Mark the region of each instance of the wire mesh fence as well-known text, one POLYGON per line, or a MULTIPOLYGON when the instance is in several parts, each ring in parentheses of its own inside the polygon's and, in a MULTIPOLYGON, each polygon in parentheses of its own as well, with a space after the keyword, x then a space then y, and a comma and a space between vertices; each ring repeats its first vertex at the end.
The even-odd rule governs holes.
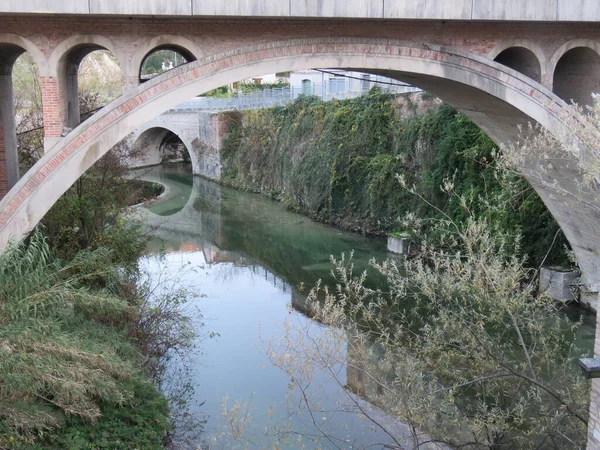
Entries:
MULTIPOLYGON (((213 97, 195 97, 176 106, 174 110, 193 110, 218 111, 260 109, 281 106, 293 101, 302 95, 316 96, 325 101, 336 99, 340 100, 359 97, 366 94, 372 86, 364 86, 359 89, 352 89, 346 84, 338 84, 330 82, 324 84, 313 83, 287 87, 258 89, 248 92, 235 92, 232 97, 221 98, 213 97)), ((382 91, 394 94, 401 94, 421 91, 421 89, 410 86, 396 85, 382 85, 382 91)))

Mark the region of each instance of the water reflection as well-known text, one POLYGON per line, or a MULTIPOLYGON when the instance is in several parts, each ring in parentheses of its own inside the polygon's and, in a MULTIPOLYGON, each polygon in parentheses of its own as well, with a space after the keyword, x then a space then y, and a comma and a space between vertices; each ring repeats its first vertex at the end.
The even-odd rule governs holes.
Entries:
MULTIPOLYGON (((299 435, 305 448, 363 448, 375 441, 382 444, 370 448, 382 448, 392 440, 381 428, 359 417, 366 411, 404 440, 410 441, 410 431, 363 400, 380 398, 382 387, 366 378, 366 369, 377 356, 377 348, 365 348, 365 343, 344 337, 338 340, 331 330, 304 316, 306 291, 300 291, 299 286, 311 287, 320 279, 331 282, 329 257, 353 250, 355 271, 368 270, 368 258, 386 259, 385 241, 340 231, 284 210, 280 204, 258 196, 229 189, 197 177, 182 177, 183 168, 169 165, 149 172, 149 178, 177 186, 172 191, 182 194, 164 197, 137 212, 155 238, 151 247, 155 254, 164 254, 164 258, 150 257, 143 261, 148 271, 158 273, 165 270, 202 293, 203 297, 190 299, 190 306, 202 311, 207 330, 219 333, 219 339, 199 342, 202 354, 191 360, 190 382, 194 389, 195 404, 190 411, 195 418, 207 418, 204 440, 190 433, 185 448, 271 448, 271 442, 278 441, 281 448, 298 448, 299 435), (324 370, 308 351, 316 341, 335 355, 335 361, 324 370), (289 341, 290 326, 297 331, 293 342, 289 341), (334 436, 333 441, 322 439, 323 435, 334 436)), ((184 366, 183 362, 174 357, 169 370, 180 371, 184 366)), ((582 327, 581 338, 592 343, 590 327, 582 327)))
POLYGON ((132 171, 131 176, 148 181, 162 183, 166 189, 159 201, 154 202, 152 209, 153 213, 160 216, 170 216, 178 213, 183 209, 190 198, 193 186, 191 165, 175 163, 164 166, 157 166, 139 169, 132 171))
MULTIPOLYGON (((230 449, 251 446, 270 448, 272 442, 278 442, 281 448, 298 448, 298 439, 308 448, 332 448, 331 438, 339 448, 361 448, 373 442, 391 442, 386 434, 361 418, 355 404, 360 398, 349 401, 350 390, 343 388, 347 383, 344 363, 345 347, 338 352, 339 362, 331 368, 338 376, 334 379, 328 371, 317 370, 306 372, 307 367, 295 367, 296 376, 273 365, 268 349, 286 339, 283 322, 293 323, 312 339, 324 338, 327 329, 294 309, 303 310, 305 294, 298 290, 298 285, 312 286, 319 278, 329 278, 329 256, 354 249, 358 270, 367 269, 369 257, 385 257, 385 242, 339 231, 286 211, 279 204, 255 195, 241 193, 195 177, 187 182, 191 196, 169 197, 155 202, 139 214, 153 231, 152 251, 165 257, 148 257, 143 263, 150 273, 166 271, 178 276, 184 285, 195 286, 204 296, 190 300, 190 306, 202 311, 207 329, 219 333, 219 339, 200 342, 202 354, 194 358, 190 375, 197 406, 190 408, 194 416, 207 417, 205 440, 187 442, 188 449, 208 444, 212 448, 230 449), (312 417, 305 405, 297 408, 305 397, 319 417, 312 417), (173 215, 165 216, 164 211, 176 211, 173 215)), ((171 165, 153 172, 152 177, 169 183, 171 165)), ((179 371, 184 363, 174 358, 169 370, 179 371)), ((176 184, 180 182, 178 170, 173 170, 176 184)))

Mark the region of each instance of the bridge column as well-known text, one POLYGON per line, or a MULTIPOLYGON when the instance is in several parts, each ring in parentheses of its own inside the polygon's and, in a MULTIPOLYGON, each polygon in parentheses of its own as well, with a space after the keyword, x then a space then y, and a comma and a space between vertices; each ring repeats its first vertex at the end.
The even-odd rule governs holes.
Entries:
POLYGON ((64 93, 59 84, 59 79, 55 76, 41 76, 42 103, 44 126, 44 148, 46 152, 60 140, 65 125, 66 115, 64 93))
MULTIPOLYGON (((600 450, 600 378, 592 379, 591 386, 590 407, 588 425, 588 437, 587 450, 600 450)), ((600 312, 599 310, 596 316, 597 317, 594 352, 596 358, 600 358, 600 312)), ((597 303, 600 305, 600 295, 597 303)))
POLYGON ((0 76, 0 199, 15 185, 19 178, 19 168, 16 133, 15 118, 13 101, 12 78, 10 71, 8 74, 4 73, 0 76))

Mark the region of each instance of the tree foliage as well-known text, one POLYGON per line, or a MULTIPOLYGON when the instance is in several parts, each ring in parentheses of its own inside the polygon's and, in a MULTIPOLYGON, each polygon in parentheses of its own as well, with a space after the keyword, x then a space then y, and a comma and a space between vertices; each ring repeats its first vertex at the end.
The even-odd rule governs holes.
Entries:
MULTIPOLYGON (((578 373, 575 360, 584 353, 573 345, 577 326, 565 319, 551 299, 535 295, 535 287, 522 281, 530 277, 513 243, 485 220, 469 219, 460 225, 448 221, 437 225, 440 229, 433 240, 425 241, 419 257, 399 263, 392 259, 372 266, 386 279, 386 290, 374 290, 366 287, 367 274, 354 274, 351 258, 333 259, 336 288, 317 286, 309 296, 309 308, 316 319, 330 327, 322 337, 306 339, 296 338, 305 331, 288 324, 284 345, 275 343, 269 350, 271 361, 288 372, 297 389, 307 390, 315 370, 324 371, 341 380, 336 364, 346 368, 348 404, 339 408, 354 410, 386 431, 393 444, 376 448, 406 448, 406 437, 383 425, 379 418, 357 407, 353 395, 363 396, 390 414, 413 427, 411 448, 423 448, 425 441, 449 448, 500 449, 576 449, 585 447, 590 386, 578 373), (453 252, 440 251, 444 247, 455 248, 453 252), (291 351, 296 357, 286 357, 291 351)), ((310 408, 315 399, 304 398, 310 408)))

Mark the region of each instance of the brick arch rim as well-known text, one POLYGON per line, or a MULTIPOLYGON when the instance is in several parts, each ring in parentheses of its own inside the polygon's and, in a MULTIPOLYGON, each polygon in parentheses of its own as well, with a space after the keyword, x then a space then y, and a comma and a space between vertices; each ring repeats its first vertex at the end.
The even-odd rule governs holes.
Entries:
MULTIPOLYGON (((171 127, 163 125, 157 125, 151 124, 147 127, 142 127, 141 129, 135 130, 137 131, 134 136, 134 140, 131 146, 135 146, 142 137, 148 132, 155 130, 164 130, 165 132, 174 134, 184 145, 189 156, 191 161, 193 174, 199 173, 198 160, 197 156, 194 152, 192 144, 189 140, 182 136, 182 133, 174 127, 171 127)), ((165 136, 160 139, 163 140, 165 136)))
POLYGON ((182 48, 197 60, 201 59, 205 55, 195 42, 182 36, 172 35, 159 35, 146 40, 138 47, 128 61, 128 75, 139 77, 141 73, 143 63, 148 56, 156 50, 165 47, 173 47, 182 48))
POLYGON ((29 53, 33 59, 37 66, 39 74, 43 77, 46 73, 46 58, 38 47, 31 41, 24 37, 17 34, 7 33, 0 33, 0 45, 4 44, 8 44, 16 46, 22 49, 24 53, 29 53))
POLYGON ((475 88, 510 104, 508 99, 502 98, 488 85, 489 91, 475 84, 478 79, 482 85, 490 83, 507 87, 506 95, 517 94, 526 101, 529 111, 521 109, 522 113, 548 127, 560 122, 560 112, 569 107, 564 102, 538 83, 513 70, 482 57, 452 49, 377 40, 324 38, 277 42, 238 49, 209 57, 184 65, 158 76, 118 99, 75 130, 58 145, 54 146, 0 203, 0 251, 4 249, 8 241, 7 227, 13 226, 12 234, 20 238, 31 230, 53 203, 66 191, 73 181, 115 144, 149 119, 143 114, 155 116, 199 92, 200 84, 205 91, 239 77, 239 73, 261 73, 273 66, 280 68, 285 65, 294 69, 315 67, 315 59, 320 59, 324 67, 384 69, 413 74, 431 75, 430 70, 437 69, 437 77, 475 88), (42 197, 51 205, 31 210, 23 207, 41 191, 37 188, 52 181, 60 185, 60 192, 42 197), (59 165, 72 165, 80 172, 64 177, 56 176, 59 165), (442 69, 446 66, 456 71, 455 80, 442 69), (308 60, 301 60, 298 56, 305 56, 308 60), (354 58, 360 62, 349 63, 354 58), (155 104, 162 99, 160 107, 155 104), (537 117, 530 114, 537 111, 537 117))
POLYGON ((126 60, 118 49, 118 46, 113 43, 110 39, 101 35, 91 34, 78 34, 70 37, 60 42, 52 51, 47 61, 49 76, 58 76, 61 64, 63 64, 76 47, 88 45, 94 47, 101 48, 110 52, 117 60, 122 74, 125 72, 126 60))

